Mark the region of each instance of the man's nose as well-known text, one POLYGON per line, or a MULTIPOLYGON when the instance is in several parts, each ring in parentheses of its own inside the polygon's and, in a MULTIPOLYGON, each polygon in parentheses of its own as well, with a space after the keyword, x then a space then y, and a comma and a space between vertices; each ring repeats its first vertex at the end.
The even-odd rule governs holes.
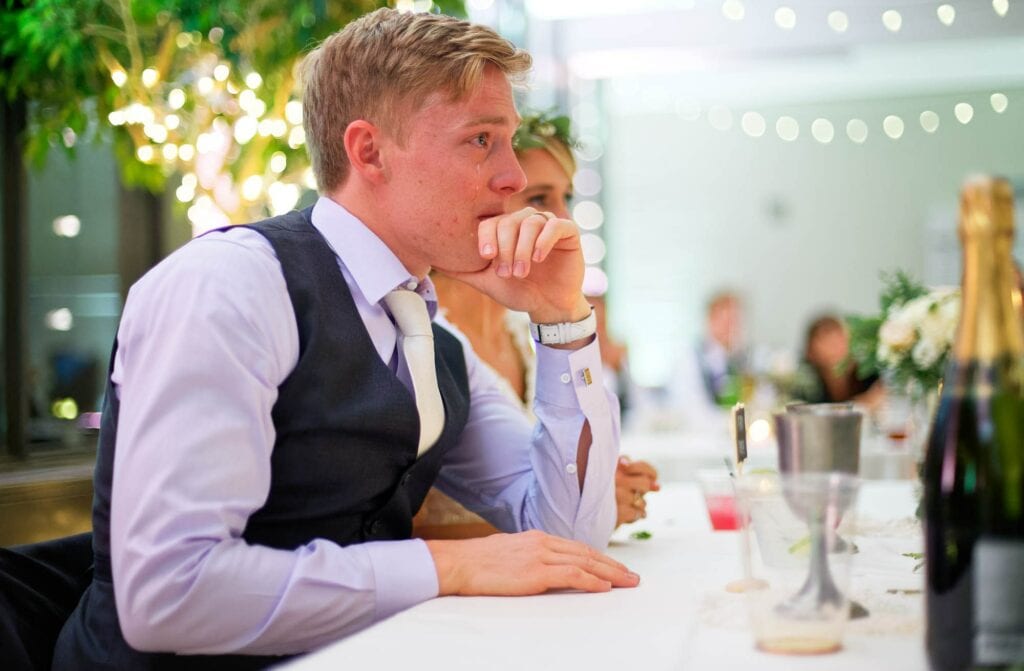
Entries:
POLYGON ((498 171, 491 180, 491 188, 506 197, 510 196, 525 189, 527 182, 526 175, 510 147, 507 152, 507 157, 502 161, 498 171))

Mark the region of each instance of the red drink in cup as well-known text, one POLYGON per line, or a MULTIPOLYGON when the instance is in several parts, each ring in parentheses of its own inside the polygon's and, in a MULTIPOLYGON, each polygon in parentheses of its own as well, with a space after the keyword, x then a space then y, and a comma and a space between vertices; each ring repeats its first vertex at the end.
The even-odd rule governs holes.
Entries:
POLYGON ((733 479, 726 470, 705 470, 701 469, 697 474, 708 512, 709 519, 714 530, 737 530, 738 526, 733 479))
POLYGON ((707 495, 705 499, 711 524, 714 530, 735 530, 739 527, 736 512, 735 499, 733 495, 707 495))

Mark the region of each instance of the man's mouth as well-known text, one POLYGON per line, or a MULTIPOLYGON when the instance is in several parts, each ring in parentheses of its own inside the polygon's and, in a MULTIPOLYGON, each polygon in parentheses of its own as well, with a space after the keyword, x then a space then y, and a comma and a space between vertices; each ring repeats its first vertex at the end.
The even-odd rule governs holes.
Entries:
POLYGON ((483 221, 487 219, 502 215, 504 214, 504 210, 494 210, 492 211, 485 212, 477 216, 478 221, 483 221))

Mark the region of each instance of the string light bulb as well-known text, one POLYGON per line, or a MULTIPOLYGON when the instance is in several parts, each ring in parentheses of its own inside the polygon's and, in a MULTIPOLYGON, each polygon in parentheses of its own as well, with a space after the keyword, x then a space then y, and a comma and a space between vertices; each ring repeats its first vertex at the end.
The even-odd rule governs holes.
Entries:
POLYGON ((782 141, 791 142, 796 140, 799 136, 799 124, 793 117, 787 116, 781 116, 776 123, 776 132, 782 141))
POLYGON ((945 26, 950 26, 954 23, 956 16, 956 10, 951 4, 941 4, 936 10, 938 20, 945 26))
POLYGON ((896 140, 900 139, 904 133, 905 127, 903 120, 899 116, 893 115, 887 115, 883 121, 883 130, 891 139, 896 140))
POLYGON ((969 123, 973 117, 974 111, 972 106, 968 103, 964 102, 960 102, 954 106, 954 115, 960 123, 965 125, 969 123))
POLYGON ((886 29, 894 33, 899 31, 902 26, 902 16, 898 11, 890 9, 884 12, 882 16, 882 22, 886 29))
POLYGON ((1004 113, 1008 107, 1008 98, 1004 93, 995 92, 990 97, 990 103, 994 111, 998 114, 1004 113))
POLYGON ((845 33, 849 26, 849 19, 846 13, 840 10, 836 10, 829 13, 827 19, 827 23, 831 29, 838 33, 845 33))
POLYGON ((722 5, 722 14, 728 19, 732 21, 739 21, 743 19, 745 15, 745 8, 743 4, 740 0, 725 0, 722 5))
POLYGON ((940 124, 940 120, 938 114, 930 110, 925 110, 920 115, 919 119, 922 129, 929 134, 936 132, 940 124))
POLYGON ((757 112, 751 111, 744 113, 741 119, 741 129, 749 136, 755 138, 760 138, 766 133, 766 122, 763 116, 757 112))
POLYGON ((152 88, 157 82, 159 78, 159 75, 156 69, 152 68, 148 68, 142 71, 141 79, 143 84, 146 88, 152 88))
POLYGON ((832 142, 835 134, 833 125, 829 120, 822 118, 818 118, 811 124, 811 132, 813 137, 820 143, 825 144, 832 142))
POLYGON ((774 17, 775 22, 778 27, 784 30, 792 30, 796 24, 796 15, 794 10, 787 6, 780 6, 775 10, 774 17))
POLYGON ((851 141, 857 144, 863 144, 869 136, 869 130, 867 125, 862 119, 854 118, 847 123, 847 134, 851 141))
POLYGON ((176 88, 171 90, 168 96, 168 104, 172 110, 177 110, 183 107, 186 101, 186 97, 184 92, 181 88, 176 88))

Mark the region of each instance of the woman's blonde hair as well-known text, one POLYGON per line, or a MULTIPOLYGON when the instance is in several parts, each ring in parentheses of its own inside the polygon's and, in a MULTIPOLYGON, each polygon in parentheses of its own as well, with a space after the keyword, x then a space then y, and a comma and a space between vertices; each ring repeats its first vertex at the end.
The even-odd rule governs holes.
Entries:
POLYGON ((513 145, 517 153, 521 154, 529 149, 540 148, 548 152, 571 179, 575 174, 577 166, 574 151, 578 145, 572 134, 571 122, 568 116, 539 112, 528 113, 523 116, 513 139, 513 145))
POLYGON ((364 15, 328 38, 305 58, 303 66, 303 85, 304 125, 313 169, 321 192, 333 191, 346 180, 349 167, 343 139, 347 127, 353 120, 366 119, 402 141, 404 119, 413 114, 436 92, 445 92, 454 100, 459 100, 478 84, 487 65, 495 66, 515 83, 520 81, 531 65, 531 56, 487 27, 442 15, 402 12, 384 8, 364 15))

